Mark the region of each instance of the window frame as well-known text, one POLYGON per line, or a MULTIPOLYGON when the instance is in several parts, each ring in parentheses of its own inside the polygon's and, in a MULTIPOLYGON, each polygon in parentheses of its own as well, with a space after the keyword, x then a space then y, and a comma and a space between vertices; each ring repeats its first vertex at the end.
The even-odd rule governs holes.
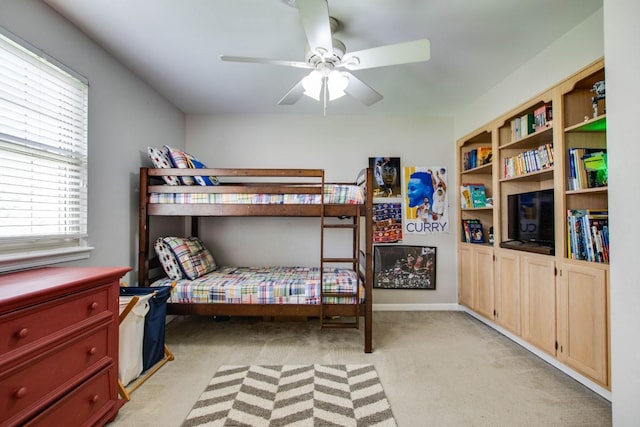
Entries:
MULTIPOLYGON (((91 252, 94 248, 88 244, 89 238, 89 224, 88 183, 79 185, 81 195, 84 194, 86 202, 81 205, 82 213, 86 219, 86 232, 72 237, 60 236, 49 240, 35 236, 7 237, 0 244, 0 273, 5 272, 85 259, 89 258, 91 252)), ((54 68, 76 80, 84 86, 84 104, 81 110, 84 115, 82 146, 84 153, 82 160, 85 164, 84 169, 84 179, 88 176, 89 145, 88 140, 89 116, 89 84, 88 79, 18 36, 0 26, 0 35, 7 39, 54 68)), ((14 143, 16 138, 11 135, 2 133, 0 139, 9 144, 14 143)))

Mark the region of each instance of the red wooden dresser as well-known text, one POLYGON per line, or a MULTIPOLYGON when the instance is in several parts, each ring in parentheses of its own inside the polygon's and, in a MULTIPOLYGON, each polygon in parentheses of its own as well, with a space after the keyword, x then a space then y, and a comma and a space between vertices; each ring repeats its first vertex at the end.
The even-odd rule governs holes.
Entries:
POLYGON ((124 402, 118 398, 117 388, 119 281, 131 268, 84 267, 51 267, 0 275, 0 426, 29 425, 100 426, 113 419, 124 402))

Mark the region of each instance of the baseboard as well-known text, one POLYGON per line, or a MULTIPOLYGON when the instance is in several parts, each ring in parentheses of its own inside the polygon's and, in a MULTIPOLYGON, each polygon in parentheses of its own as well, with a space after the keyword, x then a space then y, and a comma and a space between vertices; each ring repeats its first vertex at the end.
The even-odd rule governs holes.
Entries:
POLYGON ((611 392, 588 378, 583 376, 560 362, 555 358, 532 345, 512 333, 464 306, 460 305, 459 310, 463 311, 495 330, 499 332, 519 345, 523 347, 535 355, 556 368, 593 391, 607 400, 611 402, 611 392))
POLYGON ((429 303, 427 304, 373 304, 373 311, 460 311, 461 309, 459 305, 455 303, 429 303))

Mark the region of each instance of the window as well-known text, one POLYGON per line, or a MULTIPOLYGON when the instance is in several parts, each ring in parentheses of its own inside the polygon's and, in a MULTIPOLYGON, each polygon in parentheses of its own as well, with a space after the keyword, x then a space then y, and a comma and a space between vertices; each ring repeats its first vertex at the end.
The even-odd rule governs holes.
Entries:
POLYGON ((88 116, 88 85, 86 80, 42 52, 0 28, 0 271, 22 268, 88 257, 87 236, 87 138, 88 116))

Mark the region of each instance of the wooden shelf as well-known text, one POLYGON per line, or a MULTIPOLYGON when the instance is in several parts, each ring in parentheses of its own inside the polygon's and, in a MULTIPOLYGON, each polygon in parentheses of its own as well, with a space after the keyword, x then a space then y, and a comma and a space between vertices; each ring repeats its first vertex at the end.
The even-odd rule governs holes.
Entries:
POLYGON ((465 170, 461 172, 462 175, 469 174, 491 174, 492 170, 492 163, 487 163, 489 164, 482 165, 472 169, 465 170))
POLYGON ((521 181, 527 180, 532 181, 543 181, 547 179, 552 179, 554 167, 542 170, 506 178, 502 178, 498 181, 502 182, 521 181))
POLYGON ((608 193, 608 186, 603 186, 605 187, 599 187, 583 189, 573 190, 568 190, 564 193, 567 195, 584 194, 596 194, 601 193, 603 194, 608 193))
POLYGON ((484 211, 493 210, 493 206, 487 206, 485 207, 467 208, 461 208, 461 211, 469 212, 470 211, 484 211))
POLYGON ((592 118, 581 123, 565 128, 565 132, 569 133, 574 132, 606 132, 606 113, 595 118, 592 118))
POLYGON ((552 140, 552 132, 553 126, 549 126, 541 130, 537 131, 524 137, 514 141, 509 142, 504 144, 499 147, 500 150, 511 149, 517 149, 534 148, 549 142, 552 140))

